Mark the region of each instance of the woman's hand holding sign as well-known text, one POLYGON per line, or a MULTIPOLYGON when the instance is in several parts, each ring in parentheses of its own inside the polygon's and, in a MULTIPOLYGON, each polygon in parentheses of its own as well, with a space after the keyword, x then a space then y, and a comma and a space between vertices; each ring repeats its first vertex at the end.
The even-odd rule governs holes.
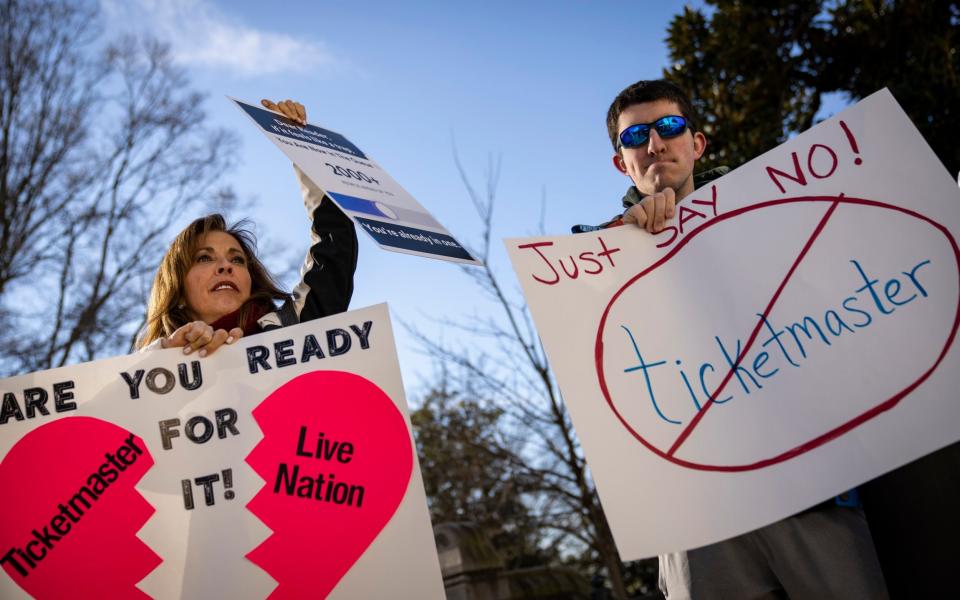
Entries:
POLYGON ((215 329, 203 321, 198 320, 186 324, 176 330, 169 336, 161 340, 161 348, 183 347, 185 355, 199 349, 199 356, 203 357, 211 354, 224 344, 230 344, 239 339, 243 336, 243 330, 239 327, 235 327, 228 331, 224 329, 215 329))
POLYGON ((304 104, 299 103, 288 99, 275 103, 268 99, 262 99, 261 102, 265 108, 278 112, 297 123, 304 126, 307 124, 304 104))

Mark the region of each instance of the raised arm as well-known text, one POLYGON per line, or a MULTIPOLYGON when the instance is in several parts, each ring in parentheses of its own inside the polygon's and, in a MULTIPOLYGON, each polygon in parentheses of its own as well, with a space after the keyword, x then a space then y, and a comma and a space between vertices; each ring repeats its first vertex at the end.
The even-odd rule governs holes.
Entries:
MULTIPOLYGON (((282 326, 323 317, 347 310, 353 291, 353 278, 357 262, 358 244, 354 224, 307 175, 294 165, 308 217, 311 219, 311 245, 300 271, 300 281, 293 289, 293 300, 282 308, 278 316, 282 326)), ((303 104, 290 100, 275 102, 265 99, 261 103, 264 107, 278 112, 297 123, 306 126, 306 112, 303 104)))
POLYGON ((347 310, 353 291, 353 278, 357 263, 358 243, 354 223, 294 164, 308 216, 312 217, 311 236, 311 245, 301 269, 301 280, 293 290, 293 306, 298 322, 319 318, 347 310))

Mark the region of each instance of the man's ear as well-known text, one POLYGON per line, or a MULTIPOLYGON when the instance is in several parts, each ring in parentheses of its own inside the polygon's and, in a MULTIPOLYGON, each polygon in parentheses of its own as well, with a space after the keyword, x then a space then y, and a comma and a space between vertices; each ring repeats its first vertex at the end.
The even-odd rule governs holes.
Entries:
POLYGON ((695 159, 699 159, 703 154, 707 146, 707 139, 703 133, 698 131, 694 133, 693 137, 694 141, 695 159))
POLYGON ((627 170, 623 159, 620 153, 618 152, 613 155, 612 160, 615 167, 620 172, 625 175, 629 175, 627 170))

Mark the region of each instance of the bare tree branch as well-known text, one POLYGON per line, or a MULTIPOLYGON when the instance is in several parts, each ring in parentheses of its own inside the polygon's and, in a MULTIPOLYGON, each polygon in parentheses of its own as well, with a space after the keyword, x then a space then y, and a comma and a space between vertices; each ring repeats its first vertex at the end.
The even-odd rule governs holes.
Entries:
MULTIPOLYGON (((475 252, 483 261, 483 267, 463 266, 463 271, 485 298, 492 302, 494 314, 459 319, 441 319, 436 322, 446 330, 458 332, 455 339, 470 339, 469 344, 457 345, 438 340, 404 322, 425 353, 444 366, 445 389, 449 389, 456 373, 462 374, 457 386, 461 395, 501 411, 502 441, 517 440, 511 448, 517 454, 508 461, 515 476, 521 476, 529 486, 526 501, 535 508, 541 527, 552 530, 554 543, 562 547, 582 547, 607 569, 616 598, 626 598, 624 571, 568 414, 527 307, 518 291, 508 292, 490 262, 494 209, 501 166, 501 158, 489 156, 485 174, 486 184, 482 195, 468 176, 454 144, 452 148, 454 163, 469 198, 480 219, 480 242, 475 252)), ((541 230, 545 211, 546 193, 543 189, 541 200, 541 230)))
POLYGON ((191 207, 200 206, 206 198, 231 199, 232 192, 217 189, 219 180, 233 160, 236 137, 205 125, 201 98, 190 86, 184 72, 173 64, 168 47, 152 39, 121 38, 101 51, 92 46, 99 22, 95 7, 66 0, 3 0, 0 33, 0 133, 0 313, 6 326, 0 332, 0 364, 7 373, 38 370, 126 351, 143 321, 149 278, 163 252, 173 224, 191 207))

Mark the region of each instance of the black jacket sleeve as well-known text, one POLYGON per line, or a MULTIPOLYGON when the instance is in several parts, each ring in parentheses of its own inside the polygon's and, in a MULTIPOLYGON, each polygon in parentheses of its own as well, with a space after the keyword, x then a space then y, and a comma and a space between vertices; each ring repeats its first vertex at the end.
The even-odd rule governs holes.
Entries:
POLYGON ((300 184, 306 210, 312 221, 311 232, 311 245, 301 269, 301 280, 292 292, 292 307, 298 322, 302 322, 335 314, 347 310, 353 291, 353 278, 357 263, 358 243, 354 224, 300 169, 294 166, 300 184))

